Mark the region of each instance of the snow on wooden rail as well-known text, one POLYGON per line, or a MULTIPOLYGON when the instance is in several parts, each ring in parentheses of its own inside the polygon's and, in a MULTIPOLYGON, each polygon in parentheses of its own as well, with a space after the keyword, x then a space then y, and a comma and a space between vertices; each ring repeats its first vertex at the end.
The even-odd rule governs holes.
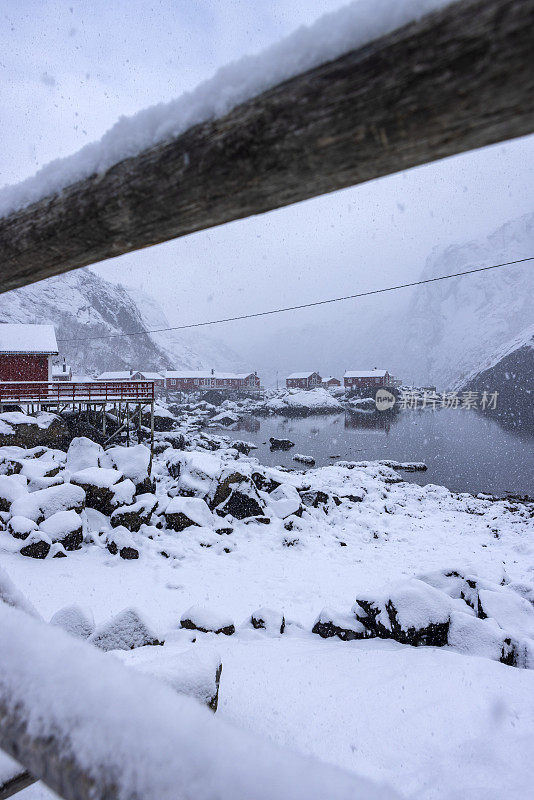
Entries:
POLYGON ((132 671, 111 656, 0 601, 0 747, 66 800, 179 800, 185 798, 197 800, 325 800, 388 800, 397 796, 393 791, 357 776, 278 747, 215 717, 207 708, 150 677, 132 671))
POLYGON ((154 381, 112 381, 108 382, 10 382, 0 383, 0 404, 36 403, 42 405, 71 404, 75 402, 88 403, 111 403, 115 402, 150 403, 154 401, 154 381))
MULTIPOLYGON (((532 56, 532 30, 534 26, 534 0, 464 0, 451 4, 368 43, 314 67, 242 102, 223 116, 200 117, 201 122, 132 156, 67 186, 0 220, 0 261, 2 268, 1 292, 66 271, 213 226, 266 211, 452 155, 534 131, 534 60, 532 56)), ((94 151, 81 151, 82 163, 94 151)))

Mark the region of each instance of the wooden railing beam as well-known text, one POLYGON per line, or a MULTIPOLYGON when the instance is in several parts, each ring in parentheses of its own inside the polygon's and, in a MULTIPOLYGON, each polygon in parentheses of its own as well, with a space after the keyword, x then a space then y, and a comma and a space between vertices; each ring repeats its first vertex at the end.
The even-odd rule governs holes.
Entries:
POLYGON ((197 231, 270 210, 534 131, 534 60, 532 56, 532 31, 534 27, 534 0, 462 0, 352 52, 291 79, 241 105, 222 118, 194 126, 180 136, 116 164, 104 174, 92 176, 0 220, 0 292, 197 231))

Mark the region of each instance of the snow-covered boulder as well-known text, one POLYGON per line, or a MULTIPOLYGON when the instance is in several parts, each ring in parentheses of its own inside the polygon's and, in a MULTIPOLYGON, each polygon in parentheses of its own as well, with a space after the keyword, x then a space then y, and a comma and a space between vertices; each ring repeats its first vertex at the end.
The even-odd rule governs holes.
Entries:
POLYGON ((182 651, 179 646, 167 645, 163 648, 143 647, 130 651, 117 651, 112 654, 128 666, 138 671, 151 676, 167 684, 178 693, 192 697, 216 711, 218 702, 218 695, 222 664, 220 657, 213 652, 199 651, 198 647, 182 651))
POLYGON ((526 636, 534 641, 534 606, 527 600, 518 594, 504 587, 494 590, 480 588, 478 598, 478 616, 483 619, 488 618, 493 618, 502 629, 516 636, 526 636))
POLYGON ((148 469, 150 461, 150 452, 149 448, 142 444, 129 447, 115 446, 106 451, 106 454, 111 460, 116 469, 135 484, 137 493, 144 493, 153 491, 153 484, 148 474, 148 469))
POLYGON ((84 509, 86 496, 84 489, 80 485, 62 484, 34 492, 17 498, 12 504, 10 509, 13 516, 22 516, 31 519, 39 524, 43 521, 59 511, 73 510, 79 513, 84 509))
POLYGON ((230 635, 235 634, 235 626, 232 619, 213 610, 197 605, 189 608, 182 616, 180 620, 180 626, 187 629, 200 631, 206 633, 210 633, 230 635))
POLYGON ((195 450, 191 452, 179 452, 173 460, 173 469, 177 470, 179 465, 178 493, 185 496, 207 497, 215 482, 219 477, 223 468, 220 456, 205 451, 195 450))
POLYGON ((148 493, 137 496, 135 503, 118 507, 113 512, 110 519, 112 527, 123 526, 131 531, 138 532, 142 524, 149 524, 150 520, 158 501, 155 495, 148 493))
POLYGON ((285 627, 285 618, 283 614, 272 609, 263 607, 252 613, 250 620, 251 628, 264 630, 267 632, 273 634, 280 634, 284 633, 285 627))
POLYGON ((82 520, 79 514, 73 510, 57 512, 43 521, 40 525, 40 530, 45 532, 53 543, 60 542, 66 551, 71 551, 80 549, 83 541, 83 525, 82 520))
POLYGON ((239 421, 239 416, 232 412, 224 411, 212 417, 210 421, 213 424, 224 427, 231 427, 236 425, 239 421))
POLYGON ((25 544, 19 551, 21 555, 37 559, 45 559, 48 555, 50 551, 52 543, 50 537, 45 533, 39 530, 31 533, 28 536, 25 540, 25 544))
POLYGON ((373 594, 359 596, 352 610, 356 617, 371 634, 383 638, 392 638, 399 642, 416 646, 423 645, 444 646, 447 641, 452 605, 451 598, 418 579, 409 579, 373 594))
POLYGON ((10 511, 11 504, 18 498, 28 493, 27 484, 27 477, 19 474, 14 474, 10 475, 0 475, 0 511, 10 511))
POLYGON ((319 615, 314 624, 312 632, 324 638, 329 638, 335 636, 345 641, 368 638, 369 634, 366 628, 361 622, 357 620, 355 615, 335 611, 329 608, 324 608, 319 615))
POLYGON ((97 627, 88 640, 91 643, 103 650, 128 650, 149 645, 159 645, 163 643, 140 612, 133 608, 127 608, 102 625, 97 627))
POLYGON ((253 449, 257 449, 257 445, 252 442, 241 440, 237 440, 232 442, 232 447, 240 453, 244 455, 248 456, 253 449))
POLYGON ((50 620, 50 625, 55 625, 62 628, 72 635, 79 638, 86 639, 90 637, 95 629, 94 619, 91 613, 74 604, 60 609, 54 614, 50 620))
POLYGON ((69 435, 67 425, 60 416, 47 412, 40 412, 32 417, 21 412, 12 411, 0 413, 0 446, 7 445, 14 445, 22 447, 32 448, 37 445, 48 445, 60 447, 68 442, 69 435))
POLYGON ((334 397, 326 390, 321 388, 307 391, 299 390, 286 392, 279 397, 274 398, 268 401, 265 405, 266 409, 276 413, 288 415, 304 415, 316 413, 329 413, 342 411, 343 407, 339 400, 334 397))
POLYGON ((295 487, 289 484, 280 484, 269 496, 269 507, 277 517, 284 519, 292 515, 298 515, 302 513, 302 502, 299 494, 295 487))
POLYGON ((171 499, 164 513, 167 528, 180 532, 191 526, 210 527, 214 526, 214 518, 207 504, 202 498, 196 497, 186 497, 178 496, 171 499))
POLYGON ((270 437, 269 442, 270 440, 270 450, 288 450, 295 446, 295 443, 288 439, 284 439, 280 438, 270 437))
POLYGON ((93 508, 107 515, 111 514, 117 504, 114 498, 115 487, 122 480, 123 474, 116 469, 95 467, 89 467, 72 474, 70 480, 71 484, 77 486, 82 487, 86 495, 86 503, 88 507, 93 508))
POLYGON ((13 517, 8 521, 7 530, 12 536, 19 539, 26 539, 30 533, 36 531, 38 527, 37 523, 23 516, 18 515, 13 517))
MULTIPOLYGON (((173 429, 177 421, 175 415, 171 413, 168 409, 161 405, 155 403, 154 410, 154 430, 158 432, 167 432, 173 429)), ((151 423, 150 414, 148 412, 142 415, 142 424, 149 427, 151 423)))
POLYGON ((303 454, 298 453, 293 455, 293 460, 307 465, 308 466, 314 466, 316 462, 314 458, 303 454))
POLYGON ((109 531, 103 535, 108 550, 113 556, 118 554, 125 560, 135 560, 139 558, 139 550, 129 530, 123 526, 116 526, 113 530, 109 531))
POLYGON ((71 442, 67 451, 66 466, 69 471, 73 473, 89 468, 94 467, 108 468, 112 466, 111 460, 102 447, 87 437, 76 437, 71 442))
POLYGON ((481 619, 469 614, 453 613, 448 634, 448 645, 461 653, 483 657, 513 666, 530 669, 534 669, 534 640, 529 640, 523 637, 515 638, 502 629, 494 619, 481 619))

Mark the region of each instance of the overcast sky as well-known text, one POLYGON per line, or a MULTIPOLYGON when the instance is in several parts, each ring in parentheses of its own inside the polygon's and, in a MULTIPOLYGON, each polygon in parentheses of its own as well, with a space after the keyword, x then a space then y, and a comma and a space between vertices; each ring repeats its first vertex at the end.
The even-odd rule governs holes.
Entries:
MULTIPOLYGON (((534 175, 534 136, 451 159, 189 237, 103 263, 96 270, 106 278, 139 287, 157 297, 172 323, 186 322, 314 300, 417 278, 432 248, 480 236, 510 218, 532 210, 534 175)), ((53 158, 69 154, 102 135, 121 115, 129 115, 151 104, 172 99, 211 75, 218 67, 246 53, 254 53, 318 16, 343 5, 342 0, 113 0, 4 0, 0 7, 0 124, 2 132, 0 159, 0 185, 19 181, 53 158)), ((235 345, 238 336, 259 335, 282 323, 274 317, 260 325, 217 328, 217 333, 235 345)), ((303 322, 304 316, 283 319, 283 325, 303 322)))

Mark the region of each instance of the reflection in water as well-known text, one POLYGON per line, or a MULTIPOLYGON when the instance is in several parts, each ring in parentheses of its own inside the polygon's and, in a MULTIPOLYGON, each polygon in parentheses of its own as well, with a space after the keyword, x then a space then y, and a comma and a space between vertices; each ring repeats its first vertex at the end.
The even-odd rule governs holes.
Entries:
MULTIPOLYGON (((252 453, 264 464, 298 469, 302 466, 293 460, 293 454, 298 453, 313 457, 318 467, 334 463, 336 459, 357 461, 385 459, 425 462, 428 468, 427 473, 411 473, 402 477, 421 484, 435 483, 460 491, 503 493, 507 491, 534 495, 534 434, 526 432, 508 431, 492 419, 472 410, 440 409, 433 410, 413 410, 364 414, 351 412, 289 419, 277 415, 250 419, 246 429, 246 438, 258 446, 252 453), (296 446, 288 451, 270 451, 269 438, 291 438, 296 446)), ((239 431, 219 431, 235 439, 242 437, 243 426, 239 431)))
POLYGON ((379 412, 355 412, 347 411, 345 415, 344 427, 350 429, 373 430, 379 433, 389 434, 391 426, 395 424, 399 415, 395 413, 379 412))

